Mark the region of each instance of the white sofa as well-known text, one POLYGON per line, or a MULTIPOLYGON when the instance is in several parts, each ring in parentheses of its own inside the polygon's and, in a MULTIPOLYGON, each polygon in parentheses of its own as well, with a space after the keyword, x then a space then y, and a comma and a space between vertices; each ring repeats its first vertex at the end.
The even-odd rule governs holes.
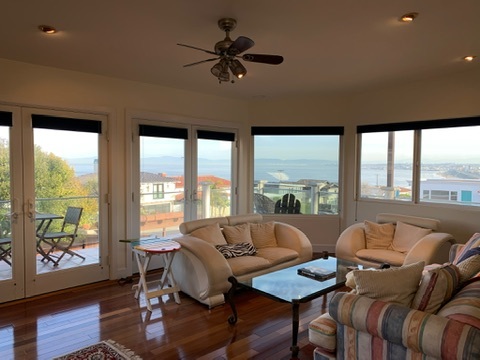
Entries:
POLYGON ((390 229, 393 233, 385 234, 385 237, 392 236, 393 238, 383 243, 381 239, 369 246, 367 235, 367 227, 376 225, 367 221, 351 225, 341 233, 337 241, 335 253, 337 257, 368 266, 377 267, 383 263, 387 263, 394 266, 400 266, 422 261, 426 264, 438 263, 442 264, 448 260, 450 248, 455 242, 451 234, 436 231, 440 228, 440 220, 397 214, 381 213, 376 216, 376 224, 386 224, 387 228, 378 230, 378 232, 388 232, 388 227, 391 223, 390 229), (395 247, 395 241, 398 237, 398 242, 404 242, 395 247))
POLYGON ((264 222, 261 214, 242 215, 196 220, 180 224, 180 230, 183 235, 176 239, 182 246, 181 250, 175 255, 172 266, 175 279, 181 291, 211 308, 225 302, 224 295, 232 287, 228 279, 232 275, 240 281, 252 277, 308 261, 312 259, 312 247, 310 242, 303 232, 291 225, 280 222, 264 222), (236 231, 235 230, 249 228, 251 238, 256 250, 255 255, 240 256, 227 259, 214 245, 221 242, 225 230, 236 231), (272 229, 273 226, 274 240, 265 238, 265 229, 272 229), (214 233, 218 223, 222 234, 215 233, 209 234, 211 229, 214 233), (261 229, 260 233, 254 229, 261 229))

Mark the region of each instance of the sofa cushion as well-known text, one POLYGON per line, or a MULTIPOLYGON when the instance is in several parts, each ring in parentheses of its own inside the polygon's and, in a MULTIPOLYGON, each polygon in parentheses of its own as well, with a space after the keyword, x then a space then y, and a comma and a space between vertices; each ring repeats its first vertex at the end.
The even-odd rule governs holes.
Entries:
POLYGON ((227 244, 222 232, 218 223, 216 223, 194 230, 190 235, 201 239, 213 245, 222 245, 227 244))
POLYGON ((419 287, 419 285, 425 263, 423 261, 396 268, 392 268, 377 270, 353 270, 353 276, 355 281, 357 294, 366 296, 370 298, 394 303, 406 306, 410 305, 419 287))
POLYGON ((392 244, 395 228, 393 223, 380 224, 365 220, 364 222, 366 245, 366 249, 386 249, 392 244))
POLYGON ((480 330, 480 278, 476 278, 476 280, 466 285, 448 302, 437 312, 437 315, 456 320, 462 323, 468 324, 480 330))
POLYGON ((455 292, 460 280, 460 275, 456 266, 452 264, 443 264, 445 265, 427 266, 423 272, 419 288, 413 300, 411 307, 414 309, 430 313, 436 313, 441 306, 451 299, 455 292))
POLYGON ((274 221, 263 223, 250 223, 250 230, 253 243, 257 249, 268 247, 277 247, 277 241, 275 235, 275 225, 274 221))
POLYGON ((310 322, 308 328, 309 341, 315 345, 320 347, 324 350, 330 352, 334 352, 336 349, 336 337, 337 325, 336 321, 332 318, 328 312, 318 317, 310 322))
POLYGON ((241 257, 238 257, 227 259, 226 260, 231 268, 233 275, 238 277, 239 276, 253 272, 271 267, 271 263, 266 259, 262 257, 256 256, 245 256, 241 257))
POLYGON ((381 249, 362 249, 357 251, 355 255, 360 259, 374 262, 379 263, 387 263, 394 266, 399 266, 403 265, 406 255, 400 252, 395 251, 391 250, 381 249))
POLYGON ((233 226, 229 226, 227 225, 223 227, 223 233, 226 239, 227 243, 232 244, 241 243, 245 243, 245 242, 253 244, 250 231, 250 223, 245 223, 233 226))
POLYGON ((421 239, 432 232, 432 229, 428 229, 408 224, 398 221, 396 225, 395 231, 391 247, 394 251, 398 251, 404 253, 406 253, 421 239))
POLYGON ((251 256, 256 254, 256 249, 253 244, 249 243, 236 243, 238 244, 233 244, 215 245, 216 249, 221 252, 223 256, 227 259, 235 257, 246 256, 251 256))
POLYGON ((257 250, 256 256, 262 257, 269 261, 271 265, 276 265, 288 261, 292 260, 298 257, 299 255, 297 252, 291 249, 280 247, 267 247, 265 248, 261 248, 257 250))

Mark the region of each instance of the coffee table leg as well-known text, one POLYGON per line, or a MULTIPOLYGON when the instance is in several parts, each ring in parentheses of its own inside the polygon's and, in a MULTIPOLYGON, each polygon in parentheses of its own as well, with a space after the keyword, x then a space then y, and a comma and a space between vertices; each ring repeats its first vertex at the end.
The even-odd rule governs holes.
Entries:
POLYGON ((236 323, 238 318, 237 316, 237 312, 235 304, 233 299, 234 293, 238 283, 235 277, 232 276, 228 278, 228 281, 233 284, 232 285, 228 292, 224 294, 225 299, 229 304, 232 310, 232 314, 228 319, 228 323, 232 325, 236 323))
POLYGON ((297 344, 299 327, 299 303, 294 301, 292 304, 292 345, 290 349, 292 352, 292 357, 295 358, 297 357, 299 350, 299 348, 297 344))

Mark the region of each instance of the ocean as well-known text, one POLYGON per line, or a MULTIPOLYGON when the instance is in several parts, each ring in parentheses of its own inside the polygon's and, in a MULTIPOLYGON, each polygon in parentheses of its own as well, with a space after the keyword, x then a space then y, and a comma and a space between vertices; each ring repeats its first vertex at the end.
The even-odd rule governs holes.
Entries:
MULTIPOLYGON (((324 180, 335 183, 338 183, 339 176, 337 163, 332 161, 314 160, 293 160, 263 159, 257 161, 254 171, 254 180, 266 180, 270 182, 287 181, 295 182, 303 179, 324 180)), ((142 160, 141 170, 145 172, 158 173, 164 173, 168 176, 177 176, 183 174, 183 159, 172 157, 165 157, 161 158, 147 158, 142 160)), ((230 175, 229 161, 219 160, 199 159, 199 175, 214 175, 218 177, 228 179, 230 175)), ((386 171, 381 167, 371 166, 362 170, 362 183, 367 183, 373 185, 385 186, 387 181, 386 176, 386 171)), ((84 175, 95 171, 95 164, 94 159, 68 159, 69 164, 73 167, 77 176, 84 175)), ((394 179, 395 186, 408 187, 412 177, 412 171, 408 169, 399 168, 394 171, 394 179)), ((437 171, 422 171, 422 179, 442 178, 437 171)))

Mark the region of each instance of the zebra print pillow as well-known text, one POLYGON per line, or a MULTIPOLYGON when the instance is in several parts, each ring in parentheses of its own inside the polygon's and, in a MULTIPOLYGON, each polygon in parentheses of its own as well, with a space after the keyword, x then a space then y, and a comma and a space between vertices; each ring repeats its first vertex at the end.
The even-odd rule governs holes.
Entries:
POLYGON ((223 256, 227 259, 236 257, 254 255, 256 254, 256 250, 255 246, 251 243, 245 242, 240 243, 221 245, 215 245, 216 249, 221 252, 223 256))

